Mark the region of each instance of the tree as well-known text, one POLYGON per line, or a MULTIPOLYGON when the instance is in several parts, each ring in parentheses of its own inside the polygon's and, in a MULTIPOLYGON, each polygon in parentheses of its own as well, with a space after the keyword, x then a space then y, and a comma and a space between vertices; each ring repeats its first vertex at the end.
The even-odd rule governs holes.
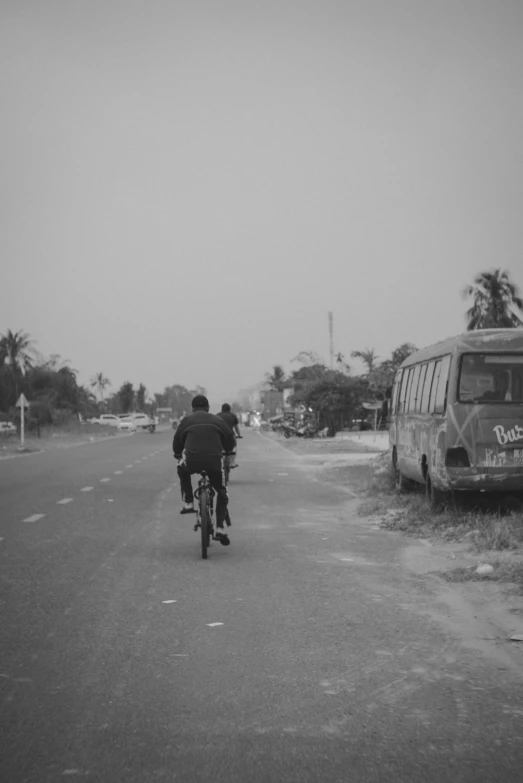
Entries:
POLYGON ((168 407, 172 408, 173 417, 178 418, 185 412, 186 413, 191 410, 191 404, 193 397, 197 394, 203 394, 206 396, 204 387, 197 386, 195 390, 189 390, 184 386, 179 384, 175 384, 164 388, 163 393, 154 395, 157 407, 168 407))
POLYGON ((345 372, 346 374, 350 374, 351 368, 349 364, 345 360, 344 354, 339 351, 336 355, 336 362, 340 370, 345 372))
POLYGON ((271 389, 281 392, 286 387, 287 383, 285 373, 281 365, 273 365, 273 373, 266 373, 266 379, 271 389))
POLYGON ((0 336, 0 365, 8 364, 13 377, 15 396, 18 397, 19 390, 22 377, 32 365, 34 360, 34 355, 33 342, 27 333, 20 331, 14 333, 9 329, 6 334, 0 336))
POLYGON ((309 350, 299 352, 290 362, 298 362, 304 366, 312 366, 317 365, 325 367, 325 363, 320 355, 313 351, 309 350))
POLYGON ((390 358, 383 361, 374 366, 372 370, 368 372, 367 377, 369 388, 374 398, 379 399, 384 399, 387 394, 387 390, 392 386, 396 372, 405 359, 412 353, 417 350, 416 346, 411 343, 404 343, 393 351, 390 358))
POLYGON ((466 313, 468 331, 489 328, 513 328, 523 325, 523 315, 516 312, 523 310, 523 301, 518 288, 509 278, 508 272, 500 269, 496 269, 491 272, 484 272, 479 274, 471 285, 466 286, 462 293, 464 298, 472 300, 471 306, 466 313))
POLYGON ((408 343, 404 343, 392 352, 391 359, 394 370, 397 370, 406 358, 419 349, 412 343, 406 342, 408 343))
POLYGON ((104 394, 107 387, 111 385, 111 382, 108 377, 103 374, 103 372, 98 372, 91 378, 90 383, 91 388, 95 388, 99 395, 103 404, 104 401, 104 394))
POLYGON ((367 372, 369 373, 373 370, 377 360, 377 356, 374 349, 369 349, 367 348, 362 351, 358 350, 352 351, 351 356, 354 358, 358 358, 363 361, 367 368, 367 372))
POLYGON ((146 388, 143 383, 140 383, 139 387, 136 393, 136 403, 138 411, 144 411, 146 402, 145 399, 146 392, 146 388))
POLYGON ((121 411, 124 413, 128 413, 133 408, 135 394, 132 382, 126 381, 121 386, 117 393, 119 400, 121 411))
POLYGON ((308 387, 305 393, 303 401, 305 405, 313 410, 320 428, 328 427, 331 435, 335 433, 352 422, 353 418, 361 416, 362 402, 368 395, 366 379, 358 378, 350 378, 343 374, 338 372, 329 371, 328 376, 308 387))

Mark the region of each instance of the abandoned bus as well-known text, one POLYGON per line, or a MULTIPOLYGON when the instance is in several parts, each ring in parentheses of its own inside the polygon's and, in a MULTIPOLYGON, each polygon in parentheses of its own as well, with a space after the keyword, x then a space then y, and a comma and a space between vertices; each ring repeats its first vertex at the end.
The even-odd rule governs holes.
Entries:
POLYGON ((425 484, 428 498, 433 506, 440 505, 452 490, 523 492, 523 328, 471 331, 415 352, 404 361, 396 375, 392 392, 389 439, 391 456, 399 489, 405 488, 412 481, 425 484))

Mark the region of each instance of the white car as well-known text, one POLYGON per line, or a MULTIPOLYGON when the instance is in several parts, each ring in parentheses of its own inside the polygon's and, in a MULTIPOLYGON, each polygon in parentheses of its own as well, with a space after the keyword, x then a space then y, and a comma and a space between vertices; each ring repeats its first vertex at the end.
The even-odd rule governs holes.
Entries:
POLYGON ((132 416, 130 415, 124 415, 119 417, 117 426, 119 431, 124 431, 137 432, 137 426, 132 416))
POLYGON ((147 429, 154 421, 147 415, 143 413, 136 413, 132 415, 138 429, 147 429))
POLYGON ((108 425, 118 427, 119 421, 120 420, 119 416, 112 414, 102 414, 92 423, 99 423, 103 425, 108 425))
POLYGON ((13 435, 17 434, 17 427, 10 422, 0 422, 0 434, 13 435))

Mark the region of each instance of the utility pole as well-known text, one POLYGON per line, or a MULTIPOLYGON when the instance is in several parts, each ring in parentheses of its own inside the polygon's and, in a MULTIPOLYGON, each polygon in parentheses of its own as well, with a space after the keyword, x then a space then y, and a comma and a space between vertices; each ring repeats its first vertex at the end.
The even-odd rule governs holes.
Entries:
POLYGON ((332 371, 334 367, 334 359, 333 336, 333 312, 329 312, 329 340, 330 362, 330 367, 332 371))

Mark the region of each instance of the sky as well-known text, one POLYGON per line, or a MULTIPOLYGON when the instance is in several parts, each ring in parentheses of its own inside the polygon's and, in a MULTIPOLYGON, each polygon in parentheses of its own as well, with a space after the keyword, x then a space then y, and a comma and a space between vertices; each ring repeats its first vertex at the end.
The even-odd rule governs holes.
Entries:
MULTIPOLYGON (((69 358, 83 384, 100 371, 110 378, 114 392, 126 379, 159 393, 166 385, 205 386, 213 403, 233 398, 240 389, 259 382, 276 362, 291 370, 298 352, 312 350, 329 360, 328 312, 334 313, 334 350, 348 358, 354 349, 373 348, 382 360, 407 340, 421 347, 465 330, 463 289, 479 272, 502 266, 523 289, 523 2, 517 0, 175 0, 0 0, 0 199, 0 332, 22 330, 31 334, 40 352, 69 358)), ((356 373, 363 369, 358 360, 348 359, 356 373)))

